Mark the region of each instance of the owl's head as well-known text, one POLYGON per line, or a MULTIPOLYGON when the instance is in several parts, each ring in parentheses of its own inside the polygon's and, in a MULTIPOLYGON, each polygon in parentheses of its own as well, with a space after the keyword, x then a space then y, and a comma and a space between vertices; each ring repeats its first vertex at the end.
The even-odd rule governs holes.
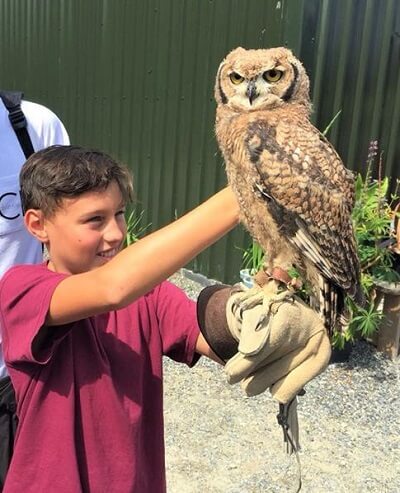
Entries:
POLYGON ((219 66, 215 87, 215 97, 219 105, 225 105, 236 111, 251 111, 263 109, 271 109, 287 103, 295 103, 304 105, 308 111, 310 107, 309 86, 309 79, 301 62, 287 49, 282 47, 267 49, 255 49, 247 50, 239 47, 229 53, 219 66))

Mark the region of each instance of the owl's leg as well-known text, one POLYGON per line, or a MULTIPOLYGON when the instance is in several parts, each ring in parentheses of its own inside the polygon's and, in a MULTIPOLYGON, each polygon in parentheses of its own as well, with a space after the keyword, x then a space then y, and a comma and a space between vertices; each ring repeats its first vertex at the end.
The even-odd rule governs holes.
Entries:
POLYGON ((293 301, 293 291, 288 289, 280 290, 278 281, 271 279, 265 285, 261 286, 257 285, 252 288, 237 292, 234 293, 235 298, 231 305, 232 312, 237 314, 240 319, 247 310, 258 308, 256 311, 257 315, 252 317, 252 321, 255 325, 255 330, 264 326, 265 322, 267 324, 271 314, 276 313, 276 311, 281 304, 289 300, 293 301))
POLYGON ((267 296, 273 296, 284 291, 293 291, 302 286, 298 285, 299 280, 292 278, 288 273, 289 268, 287 270, 281 267, 271 267, 265 263, 263 267, 254 277, 255 281, 264 291, 267 296))
POLYGON ((263 301, 265 295, 261 287, 256 284, 254 287, 245 290, 241 292, 240 298, 238 297, 235 303, 241 310, 245 310, 250 309, 259 304, 263 301))
POLYGON ((262 286, 262 290, 263 290, 265 296, 270 297, 274 297, 279 294, 278 293, 282 291, 280 282, 272 278, 267 283, 262 286))
MULTIPOLYGON (((287 285, 280 280, 271 276, 261 269, 253 278, 255 284, 252 288, 243 290, 233 303, 241 310, 247 310, 253 308, 258 305, 263 305, 265 308, 265 316, 267 316, 271 306, 293 297, 293 290, 289 289, 287 285)), ((260 318, 260 324, 262 321, 260 318)))

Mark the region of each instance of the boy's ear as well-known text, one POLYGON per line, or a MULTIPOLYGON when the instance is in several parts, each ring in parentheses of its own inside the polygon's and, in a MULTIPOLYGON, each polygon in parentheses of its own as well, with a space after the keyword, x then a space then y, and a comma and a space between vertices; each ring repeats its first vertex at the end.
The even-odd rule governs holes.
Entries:
POLYGON ((41 242, 45 244, 48 240, 47 229, 46 231, 45 225, 44 216, 42 211, 34 209, 28 209, 24 215, 24 219, 25 225, 30 234, 31 234, 41 242))

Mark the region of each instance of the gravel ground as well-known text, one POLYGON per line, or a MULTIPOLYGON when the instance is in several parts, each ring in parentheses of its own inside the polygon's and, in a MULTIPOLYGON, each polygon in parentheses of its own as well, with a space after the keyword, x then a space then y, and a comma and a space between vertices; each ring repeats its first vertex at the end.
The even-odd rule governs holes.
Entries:
MULTIPOLYGON (((268 393, 247 399, 238 386, 229 386, 225 380, 223 370, 216 364, 203 357, 193 370, 165 359, 165 413, 167 480, 169 493, 238 493, 295 492, 297 484, 297 466, 294 456, 289 457, 284 453, 281 430, 276 421, 277 406, 268 393)), ((361 492, 400 493, 400 360, 390 361, 364 342, 357 342, 348 363, 331 364, 326 371, 307 385, 307 394, 300 399, 299 408, 303 492, 324 493, 356 493, 361 492)), ((203 285, 177 273, 171 280, 186 291, 190 297, 195 298, 203 285)))

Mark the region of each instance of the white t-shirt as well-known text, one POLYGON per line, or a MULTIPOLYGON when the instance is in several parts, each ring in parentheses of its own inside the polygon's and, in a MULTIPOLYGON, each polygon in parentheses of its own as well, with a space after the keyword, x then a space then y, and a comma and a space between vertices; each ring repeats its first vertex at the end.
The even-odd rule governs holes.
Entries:
MULTIPOLYGON (((19 172, 26 159, 15 133, 9 121, 8 112, 0 98, 0 277, 12 266, 16 264, 37 263, 42 261, 42 245, 28 233, 24 226, 19 193, 19 172)), ((28 122, 28 130, 34 150, 36 151, 54 144, 69 145, 69 137, 62 123, 53 112, 41 105, 22 100, 21 108, 28 122)), ((1 333, 0 329, 0 378, 8 375, 3 360, 1 333)))

